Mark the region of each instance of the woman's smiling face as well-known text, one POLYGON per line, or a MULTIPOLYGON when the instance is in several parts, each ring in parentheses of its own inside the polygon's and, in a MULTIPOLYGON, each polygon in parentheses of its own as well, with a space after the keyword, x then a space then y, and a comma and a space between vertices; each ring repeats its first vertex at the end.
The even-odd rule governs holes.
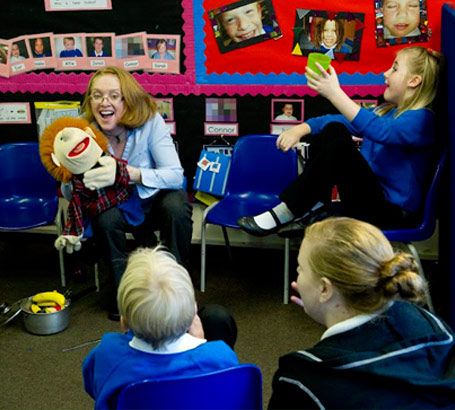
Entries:
POLYGON ((123 115, 125 109, 119 80, 117 76, 110 74, 105 74, 94 79, 90 93, 91 97, 91 107, 95 120, 103 131, 108 133, 115 132, 119 122, 123 115), (93 96, 102 96, 101 101, 94 101, 93 96))

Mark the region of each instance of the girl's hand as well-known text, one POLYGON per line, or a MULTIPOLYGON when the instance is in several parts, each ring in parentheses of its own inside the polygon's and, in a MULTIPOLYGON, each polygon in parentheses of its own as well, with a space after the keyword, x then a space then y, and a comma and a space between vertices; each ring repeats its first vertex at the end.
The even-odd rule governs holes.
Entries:
POLYGON ((310 127, 305 123, 296 126, 285 131, 281 134, 279 136, 276 143, 277 148, 285 152, 295 147, 295 145, 299 142, 302 137, 311 133, 310 127))
MULTIPOLYGON (((301 298, 297 296, 291 296, 291 301, 299 306, 303 308, 304 306, 303 302, 301 298)), ((294 280, 291 284, 292 289, 299 295, 299 293, 296 280, 295 282, 294 280)))
POLYGON ((306 69, 306 77, 308 82, 308 86, 319 93, 322 96, 328 99, 341 114, 350 122, 354 119, 360 110, 360 106, 348 97, 346 93, 341 89, 335 69, 330 64, 329 69, 330 73, 327 73, 319 63, 315 63, 317 67, 321 70, 322 75, 319 75, 312 70, 307 66, 306 69))
POLYGON ((322 74, 319 75, 307 66, 305 75, 307 79, 308 86, 319 93, 322 96, 330 100, 335 96, 336 96, 341 89, 336 72, 332 65, 329 66, 329 74, 319 63, 315 63, 317 67, 318 67, 322 74))

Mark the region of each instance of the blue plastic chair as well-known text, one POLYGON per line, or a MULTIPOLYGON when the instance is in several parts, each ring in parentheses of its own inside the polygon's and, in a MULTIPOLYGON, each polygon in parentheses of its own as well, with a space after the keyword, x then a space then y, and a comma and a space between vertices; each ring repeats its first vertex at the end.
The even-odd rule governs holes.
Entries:
MULTIPOLYGON (((279 195, 297 176, 297 155, 295 150, 284 153, 276 148, 276 142, 277 136, 269 135, 249 135, 241 138, 234 144, 230 170, 226 186, 226 193, 224 198, 205 209, 202 217, 201 232, 201 270, 200 291, 205 292, 206 270, 206 224, 221 225, 226 244, 229 250, 229 242, 226 227, 240 229, 237 221, 240 217, 256 215, 272 208, 280 202, 279 195)), ((285 242, 284 287, 283 302, 288 304, 289 282, 289 256, 290 240, 286 237, 285 242)))
MULTIPOLYGON (((56 223, 58 235, 62 227, 59 216, 58 198, 55 179, 49 174, 42 164, 39 155, 39 144, 34 142, 19 142, 0 145, 0 231, 19 231, 28 230, 56 223)), ((59 252, 62 287, 66 285, 65 281, 63 259, 63 252, 59 252)))
POLYGON ((171 410, 185 409, 212 410, 223 409, 227 410, 262 409, 262 375, 259 368, 250 364, 245 364, 231 368, 196 376, 156 380, 149 379, 133 383, 124 388, 120 393, 117 408, 123 410, 146 410, 150 409, 171 410))
MULTIPOLYGON (((448 152, 444 151, 440 159, 432 181, 426 196, 422 221, 418 226, 411 228, 392 230, 384 230, 383 233, 391 242, 401 242, 405 244, 418 264, 419 271, 419 275, 425 278, 425 276, 419 255, 413 243, 429 239, 434 234, 436 227, 438 201, 441 179, 448 152)), ((430 293, 428 291, 427 296, 427 304, 430 311, 435 312, 430 293)))

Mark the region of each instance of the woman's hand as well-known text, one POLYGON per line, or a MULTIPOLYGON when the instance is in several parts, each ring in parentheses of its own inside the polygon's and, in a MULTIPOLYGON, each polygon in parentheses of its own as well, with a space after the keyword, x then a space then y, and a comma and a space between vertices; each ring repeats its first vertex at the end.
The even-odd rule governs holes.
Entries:
POLYGON ((330 100, 335 97, 341 90, 342 92, 336 72, 332 65, 329 66, 329 74, 319 63, 315 62, 316 65, 322 74, 320 75, 318 74, 307 66, 305 75, 307 79, 307 83, 309 87, 316 91, 322 96, 330 100))
POLYGON ((276 143, 277 148, 285 152, 295 147, 295 145, 299 142, 302 137, 311 133, 311 129, 308 124, 304 123, 296 126, 285 131, 281 134, 279 136, 276 143))
POLYGON ((101 166, 93 168, 84 173, 83 182, 88 189, 93 190, 104 188, 113 185, 115 181, 116 173, 116 162, 114 158, 109 155, 101 156, 98 162, 101 166))
MULTIPOLYGON (((301 298, 297 296, 291 296, 291 301, 299 306, 303 308, 304 306, 303 302, 301 298)), ((297 287, 297 282, 293 281, 291 284, 292 289, 299 295, 298 286, 297 287)))
POLYGON ((131 166, 132 165, 127 165, 127 169, 130 177, 130 181, 132 182, 141 184, 142 182, 141 175, 141 171, 139 168, 131 166))

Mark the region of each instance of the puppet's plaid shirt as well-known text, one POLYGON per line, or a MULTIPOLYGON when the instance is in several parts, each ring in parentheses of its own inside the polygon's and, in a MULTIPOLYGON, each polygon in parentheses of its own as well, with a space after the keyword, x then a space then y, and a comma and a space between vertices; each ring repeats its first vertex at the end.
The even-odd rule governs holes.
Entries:
POLYGON ((130 180, 125 161, 116 159, 117 164, 116 173, 116 179, 113 185, 105 188, 92 191, 85 187, 82 181, 83 175, 77 176, 73 175, 72 182, 73 186, 72 197, 68 206, 67 221, 63 233, 65 235, 79 236, 83 234, 83 221, 88 218, 98 215, 105 211, 126 201, 132 193, 132 188, 129 184, 130 180))

